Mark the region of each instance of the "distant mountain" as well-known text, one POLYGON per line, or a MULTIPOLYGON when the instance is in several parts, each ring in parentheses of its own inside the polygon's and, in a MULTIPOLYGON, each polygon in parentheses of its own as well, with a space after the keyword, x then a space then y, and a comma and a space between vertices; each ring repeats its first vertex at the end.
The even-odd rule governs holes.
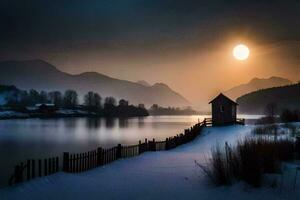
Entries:
POLYGON ((151 86, 149 83, 143 80, 140 80, 135 83, 137 83, 144 86, 149 87, 151 86))
POLYGON ((258 114, 263 114, 265 109, 266 105, 270 103, 274 103, 277 104, 278 109, 276 110, 280 111, 285 108, 292 109, 299 109, 300 111, 300 83, 292 85, 270 88, 261 90, 250 93, 242 96, 237 99, 239 113, 258 114))
POLYGON ((75 75, 68 74, 59 70, 54 66, 42 60, 30 60, 28 61, 10 61, 0 62, 0 84, 9 85, 14 85, 18 88, 28 90, 28 89, 45 90, 47 91, 52 90, 57 90, 64 91, 67 89, 73 89, 77 91, 81 97, 88 91, 94 91, 99 93, 102 97, 113 96, 118 99, 123 98, 129 100, 133 104, 143 103, 148 106, 154 104, 158 104, 164 106, 185 106, 190 104, 186 99, 163 83, 158 83, 151 86, 147 86, 138 83, 112 78, 108 76, 94 72, 87 72, 75 75))
POLYGON ((245 84, 240 85, 232 88, 224 92, 226 95, 233 99, 237 99, 239 97, 243 95, 260 89, 264 89, 274 87, 283 86, 287 85, 292 84, 292 81, 280 77, 276 77, 274 76, 267 79, 264 79, 254 78, 249 82, 245 84))

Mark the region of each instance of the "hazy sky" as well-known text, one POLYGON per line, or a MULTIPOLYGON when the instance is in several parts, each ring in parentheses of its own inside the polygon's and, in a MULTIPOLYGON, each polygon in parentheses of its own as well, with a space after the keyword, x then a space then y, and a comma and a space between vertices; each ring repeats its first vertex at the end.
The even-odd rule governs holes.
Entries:
POLYGON ((158 82, 165 82, 196 105, 206 104, 208 99, 218 92, 248 81, 254 77, 260 77, 281 76, 296 81, 300 80, 300 0, 288 1, 274 1, 211 0, 207 1, 195 0, 71 0, 18 0, 0 0, 0 60, 45 59, 62 70, 71 73, 78 73, 86 71, 95 71, 119 78, 131 80, 145 80, 151 83, 158 82), (244 43, 249 46, 251 53, 248 60, 243 62, 232 59, 231 49, 238 43, 244 43))

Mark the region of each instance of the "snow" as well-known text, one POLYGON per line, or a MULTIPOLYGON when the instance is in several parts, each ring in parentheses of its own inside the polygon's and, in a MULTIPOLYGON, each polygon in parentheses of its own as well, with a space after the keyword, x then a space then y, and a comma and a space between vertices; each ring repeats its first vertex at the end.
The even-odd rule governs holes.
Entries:
POLYGON ((20 113, 21 112, 9 111, 0 111, 0 118, 25 118, 29 116, 28 114, 20 113))
POLYGON ((51 103, 39 103, 34 105, 36 106, 34 107, 38 107, 42 106, 42 105, 51 107, 55 107, 55 104, 51 103))
POLYGON ((55 112, 58 114, 63 114, 67 115, 78 114, 89 114, 87 111, 81 110, 65 109, 61 109, 55 112))
MULTIPOLYGON (((212 200, 216 199, 229 200, 241 199, 250 200, 267 200, 288 199, 295 200, 300 198, 300 172, 296 191, 287 185, 286 187, 272 188, 268 186, 257 189, 253 188, 242 183, 238 183, 231 186, 215 187, 209 184, 206 178, 199 168, 193 163, 196 160, 201 163, 205 162, 205 158, 216 143, 222 144, 226 141, 233 144, 238 138, 242 138, 250 134, 252 126, 237 126, 219 127, 213 127, 205 128, 202 136, 198 137, 192 142, 169 151, 153 152, 148 152, 136 157, 116 161, 108 165, 85 172, 76 174, 70 174, 61 172, 12 187, 3 188, 0 192, 0 200, 21 199, 26 199, 30 200, 41 199, 70 199, 74 200, 79 199, 141 199, 145 200, 156 199, 172 199, 176 200, 187 199, 191 199, 212 200)), ((291 177, 295 172, 292 167, 287 167, 291 177)), ((293 178, 287 178, 287 182, 292 182, 293 178)))

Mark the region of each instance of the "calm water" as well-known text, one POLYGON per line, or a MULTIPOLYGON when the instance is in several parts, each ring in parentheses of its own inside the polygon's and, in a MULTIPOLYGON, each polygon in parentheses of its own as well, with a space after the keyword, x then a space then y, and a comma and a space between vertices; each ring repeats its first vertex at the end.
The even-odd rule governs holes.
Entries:
POLYGON ((62 156, 62 152, 83 152, 94 149, 100 146, 105 147, 115 146, 119 143, 124 144, 137 144, 139 140, 150 139, 163 140, 167 137, 181 133, 186 128, 188 128, 198 122, 198 119, 202 121, 206 117, 210 116, 152 116, 141 118, 119 119, 100 119, 78 118, 44 119, 0 120, 0 186, 7 184, 9 178, 13 171, 14 165, 28 158, 46 158, 52 156, 62 156))

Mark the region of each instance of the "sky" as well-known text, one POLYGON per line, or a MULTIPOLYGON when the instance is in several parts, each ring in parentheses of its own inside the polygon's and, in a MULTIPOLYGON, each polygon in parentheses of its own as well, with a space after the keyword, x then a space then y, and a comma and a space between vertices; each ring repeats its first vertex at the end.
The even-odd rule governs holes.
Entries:
POLYGON ((156 82, 164 82, 184 96, 195 105, 199 106, 206 105, 208 100, 219 92, 248 81, 254 77, 265 78, 272 76, 280 76, 295 81, 300 81, 300 1, 296 0, 275 1, 265 0, 212 0, 208 1, 194 0, 78 0, 8 0, 1 0, 0 5, 0 60, 13 60, 42 59, 53 64, 63 71, 74 74, 89 71, 94 71, 114 77, 133 81, 144 80, 152 84, 156 82), (245 61, 239 61, 234 59, 231 52, 233 47, 240 43, 245 43, 250 49, 250 57, 245 61))

